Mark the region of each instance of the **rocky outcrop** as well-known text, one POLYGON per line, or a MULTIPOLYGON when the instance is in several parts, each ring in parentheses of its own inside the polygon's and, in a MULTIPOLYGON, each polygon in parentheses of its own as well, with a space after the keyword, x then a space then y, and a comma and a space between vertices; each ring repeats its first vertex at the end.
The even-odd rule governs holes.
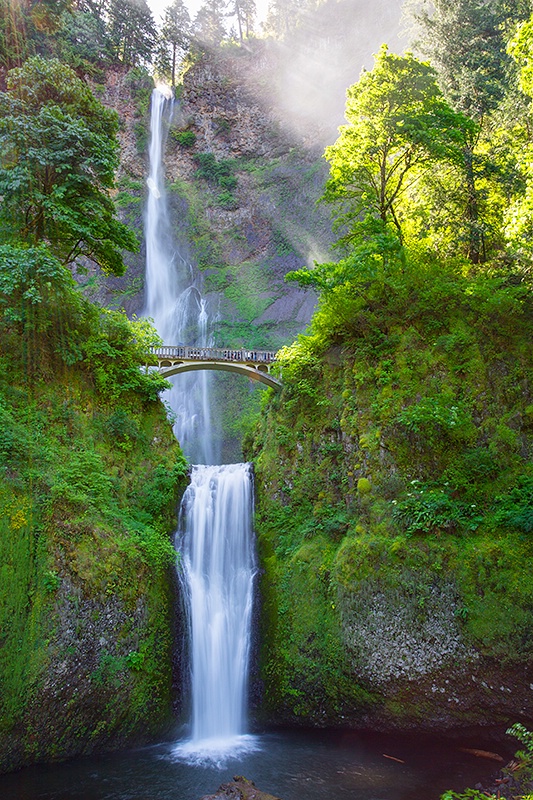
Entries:
POLYGON ((281 800, 270 794, 268 794, 256 788, 254 783, 242 776, 235 776, 233 781, 221 785, 214 795, 205 795, 201 800, 281 800))
POLYGON ((221 298, 220 316, 224 323, 224 344, 233 342, 237 329, 242 338, 243 325, 252 327, 265 347, 276 347, 291 340, 308 323, 315 304, 314 294, 283 282, 286 272, 326 256, 332 238, 328 210, 314 207, 322 192, 327 170, 321 160, 322 147, 310 128, 306 138, 286 125, 270 79, 279 65, 275 43, 261 42, 249 48, 230 52, 205 52, 186 72, 167 147, 166 162, 168 183, 176 186, 175 217, 187 222, 177 222, 176 233, 205 276, 207 289, 217 287, 221 298), (215 183, 198 175, 199 156, 212 153, 218 163, 227 163, 236 185, 229 193, 215 183), (179 142, 184 131, 194 135, 194 143, 185 146, 179 142), (177 204, 186 199, 187 214, 179 213, 177 204), (210 247, 205 251, 205 237, 210 239, 210 247))

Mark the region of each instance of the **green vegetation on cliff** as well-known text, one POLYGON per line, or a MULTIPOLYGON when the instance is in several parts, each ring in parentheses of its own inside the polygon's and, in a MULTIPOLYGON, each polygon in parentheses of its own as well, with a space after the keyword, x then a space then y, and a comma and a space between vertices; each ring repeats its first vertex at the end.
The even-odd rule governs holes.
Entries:
POLYGON ((101 310, 81 298, 67 271, 42 248, 20 250, 18 260, 3 246, 0 265, 0 436, 1 574, 0 727, 3 745, 0 760, 4 767, 46 756, 63 756, 145 736, 165 723, 170 709, 172 601, 169 590, 175 554, 170 540, 179 488, 184 485, 186 466, 156 393, 163 385, 159 377, 143 371, 145 348, 154 335, 143 322, 130 323, 122 313, 101 310))
MULTIPOLYGON (((5 241, 0 250, 0 769, 40 760, 61 757, 145 739, 169 723, 171 704, 174 549, 170 540, 178 497, 188 469, 157 395, 167 382, 146 366, 146 354, 158 338, 149 323, 95 306, 83 297, 68 268, 74 239, 89 246, 89 253, 106 268, 120 272, 123 267, 118 245, 134 242, 132 234, 114 220, 106 188, 112 185, 112 163, 103 186, 97 187, 98 166, 115 148, 113 141, 98 153, 86 148, 80 162, 77 136, 73 134, 72 165, 60 139, 43 141, 38 153, 40 167, 30 176, 26 160, 37 153, 29 138, 13 152, 6 130, 16 117, 3 119, 1 180, 13 187, 0 215, 5 241), (25 202, 25 214, 15 211, 15 202, 25 202)), ((64 131, 82 131, 86 142, 112 119, 111 135, 115 122, 65 66, 33 58, 25 71, 16 71, 13 80, 25 77, 24 90, 10 81, 17 105, 27 90, 44 118, 61 123, 64 131), (76 108, 80 100, 92 111, 86 120, 74 121, 68 102, 76 108), (28 80, 28 69, 43 80, 40 84, 28 80)))
MULTIPOLYGON (((511 722, 518 706, 528 716, 533 639, 533 591, 531 585, 533 514, 533 387, 531 266, 523 248, 519 253, 506 227, 501 178, 493 169, 494 139, 461 114, 463 129, 477 136, 462 141, 459 128, 439 148, 429 129, 454 117, 425 65, 418 65, 418 81, 402 81, 403 74, 416 68, 411 55, 402 58, 380 51, 374 73, 368 73, 348 92, 348 122, 335 145, 325 152, 333 167, 325 198, 338 206, 343 259, 289 276, 320 291, 320 304, 308 332, 278 354, 284 393, 270 397, 250 451, 256 459, 259 545, 264 562, 262 666, 267 710, 279 718, 427 727, 511 722), (442 198, 457 184, 456 171, 469 192, 437 210, 437 194, 422 193, 438 175, 442 198), (374 136, 365 128, 371 117, 374 136)), ((507 196, 525 220, 524 181, 515 181, 521 157, 501 127, 498 142, 506 141, 507 196)))

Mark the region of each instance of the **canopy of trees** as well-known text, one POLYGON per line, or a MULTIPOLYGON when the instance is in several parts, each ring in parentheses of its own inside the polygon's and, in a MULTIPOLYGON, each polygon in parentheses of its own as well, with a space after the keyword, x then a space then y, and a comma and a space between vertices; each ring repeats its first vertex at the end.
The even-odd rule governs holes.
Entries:
POLYGON ((435 73, 429 65, 419 62, 411 54, 401 57, 390 53, 384 46, 377 57, 374 69, 363 74, 359 82, 349 89, 347 95, 346 117, 349 124, 342 127, 338 141, 326 150, 325 156, 331 165, 331 176, 326 188, 325 199, 330 202, 341 202, 346 210, 340 219, 349 226, 348 237, 353 238, 363 228, 368 228, 369 220, 380 220, 384 227, 392 225, 402 239, 401 206, 412 182, 418 180, 421 171, 442 160, 452 163, 460 162, 462 145, 476 127, 467 117, 454 111, 444 99, 436 84, 435 73))
POLYGON ((0 94, 0 192, 3 196, 0 212, 0 228, 3 240, 34 245, 46 240, 63 263, 69 263, 82 256, 92 259, 105 271, 120 274, 124 271, 121 249, 135 249, 136 241, 132 232, 115 218, 115 207, 108 193, 114 184, 114 171, 118 164, 117 115, 95 100, 88 88, 70 68, 53 59, 34 57, 8 74, 6 92, 0 94))

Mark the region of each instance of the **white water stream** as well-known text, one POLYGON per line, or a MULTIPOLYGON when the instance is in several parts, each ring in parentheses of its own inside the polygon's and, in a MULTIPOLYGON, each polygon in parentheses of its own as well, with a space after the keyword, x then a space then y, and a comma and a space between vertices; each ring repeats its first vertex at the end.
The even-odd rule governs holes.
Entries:
POLYGON ((251 526, 253 507, 251 466, 247 464, 234 464, 215 467, 197 466, 193 468, 190 484, 185 493, 182 504, 179 537, 190 633, 190 662, 192 697, 192 741, 178 750, 186 755, 191 752, 216 758, 225 753, 247 748, 252 742, 243 735, 245 728, 254 568, 254 556, 251 526))
MULTIPOLYGON (((174 105, 170 90, 156 89, 152 93, 149 156, 148 196, 145 214, 146 267, 145 280, 145 304, 144 315, 153 319, 157 330, 166 345, 183 345, 212 346, 212 326, 217 314, 208 307, 208 301, 202 296, 200 276, 194 274, 192 266, 182 254, 173 237, 164 177, 163 154, 174 105)), ((211 377, 207 371, 183 374, 173 379, 173 388, 163 396, 175 416, 175 434, 189 460, 206 464, 215 464, 219 457, 213 445, 214 438, 213 423, 209 401, 211 377)))
MULTIPOLYGON (((214 466, 213 430, 210 406, 210 379, 206 371, 175 376, 173 389, 166 393, 166 400, 176 418, 175 433, 188 459, 202 463, 192 468, 191 481, 182 501, 177 545, 181 559, 180 574, 188 615, 192 715, 190 740, 177 745, 176 754, 192 761, 205 759, 217 762, 225 757, 254 747, 253 738, 245 735, 253 585, 255 566, 253 546, 253 488, 251 466, 247 464, 214 466)), ((174 242, 164 181, 163 153, 174 102, 168 93, 155 89, 151 109, 150 168, 147 183, 149 191, 145 217, 146 261, 146 316, 152 317, 164 344, 211 345, 211 320, 207 301, 202 296, 200 282, 174 242)))

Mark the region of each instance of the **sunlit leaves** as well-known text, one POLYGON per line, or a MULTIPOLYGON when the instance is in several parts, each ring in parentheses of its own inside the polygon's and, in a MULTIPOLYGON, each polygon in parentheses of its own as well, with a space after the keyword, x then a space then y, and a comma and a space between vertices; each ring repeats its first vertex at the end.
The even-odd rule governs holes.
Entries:
POLYGON ((533 98, 533 18, 527 22, 521 25, 515 35, 511 40, 508 47, 509 52, 520 67, 520 85, 523 92, 533 98))
POLYGON ((442 160, 458 163, 466 140, 475 135, 475 125, 461 114, 455 113, 446 102, 437 86, 434 71, 428 65, 418 61, 410 54, 399 56, 390 53, 384 46, 377 56, 373 71, 363 73, 360 80, 348 89, 346 115, 349 124, 342 127, 337 142, 326 149, 325 156, 331 165, 330 176, 324 197, 326 201, 343 205, 343 212, 337 221, 348 226, 348 239, 360 234, 362 224, 370 216, 395 229, 401 239, 402 233, 400 204, 411 183, 418 179, 421 171, 430 167, 435 161, 442 160))

